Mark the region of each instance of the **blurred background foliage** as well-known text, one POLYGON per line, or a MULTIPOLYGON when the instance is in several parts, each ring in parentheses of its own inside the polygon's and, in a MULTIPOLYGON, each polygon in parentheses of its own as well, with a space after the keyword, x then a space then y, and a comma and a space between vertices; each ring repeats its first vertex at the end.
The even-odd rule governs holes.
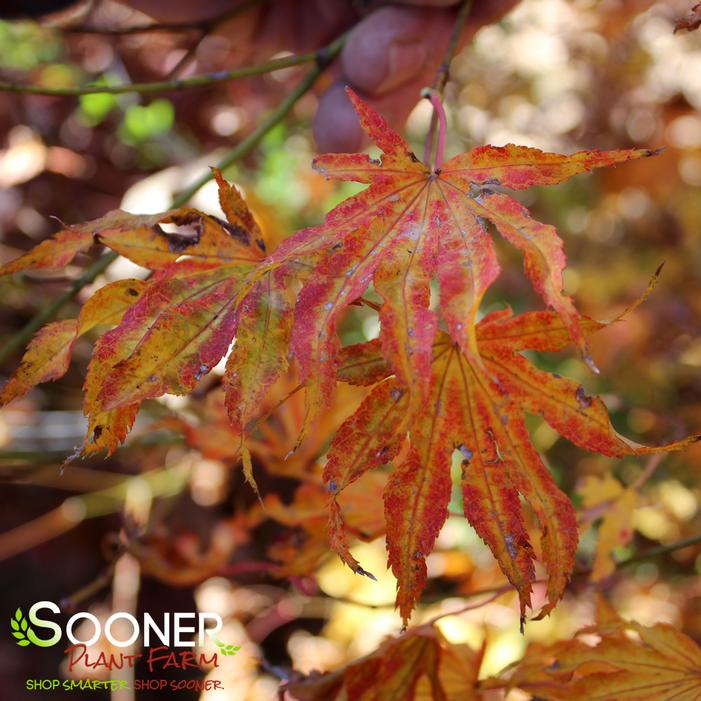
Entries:
MULTIPOLYGON (((386 570, 380 500, 384 474, 369 475, 347 496, 346 511, 362 542, 354 551, 380 581, 355 576, 328 553, 320 475, 332 430, 355 408, 363 393, 347 387, 301 450, 285 461, 303 415, 299 392, 281 406, 262 407, 260 430, 251 448, 265 509, 244 482, 222 411, 216 376, 206 379, 192 397, 149 402, 128 445, 106 462, 91 460, 57 470, 84 433, 80 389, 90 348, 79 344, 71 371, 60 382, 42 386, 0 413, 0 450, 3 499, 1 544, 3 599, 9 610, 37 599, 66 599, 101 616, 124 606, 151 612, 198 607, 226 614, 225 639, 243 647, 211 676, 225 680, 226 695, 203 692, 201 699, 275 699, 278 677, 288 670, 330 669, 371 651, 401 624, 391 605, 396 584, 386 570)), ((659 263, 666 265, 656 288, 644 305, 592 339, 593 354, 602 372, 595 378, 572 353, 538 357, 541 367, 580 380, 589 393, 602 393, 619 431, 649 445, 677 439, 701 428, 701 33, 673 33, 674 21, 690 9, 682 0, 525 0, 500 23, 483 29, 454 61, 448 96, 451 154, 479 144, 516 142, 563 153, 585 148, 663 148, 661 155, 523 194, 536 219, 558 226, 570 261, 565 284, 584 313, 609 320, 642 294, 659 263)), ((166 210, 172 196, 254 128, 264 110, 280 101, 298 68, 209 88, 150 96, 94 94, 76 99, 0 94, 0 259, 9 260, 57 230, 60 222, 84 222, 118 206, 140 214, 166 210)), ((564 489, 582 509, 581 569, 595 562, 598 526, 627 486, 638 495, 622 514, 631 531, 613 544, 616 558, 698 534, 701 529, 701 445, 655 464, 583 454, 533 416, 533 438, 564 489)), ((198 41, 196 33, 82 34, 22 21, 0 23, 0 76, 59 88, 97 79, 106 84, 147 81, 214 70, 236 60, 235 40, 215 32, 198 41)), ((272 129, 255 152, 225 174, 240 187, 273 241, 321 219, 325 211, 356 189, 327 183, 309 169, 314 150, 309 129, 317 98, 309 93, 296 105, 292 118, 272 129)), ((701 643, 701 548, 696 546, 635 564, 597 582, 624 615, 643 623, 670 621, 701 643)), ((513 595, 438 623, 450 641, 487 644, 482 674, 493 673, 520 656, 529 640, 556 641, 592 621, 592 589, 586 575, 576 577, 566 599, 547 620, 529 623, 521 637, 513 595)), ((504 583, 492 557, 462 517, 458 489, 450 517, 428 562, 430 581, 415 622, 459 606, 469 593, 504 583)), ((2 340, 10 338, 81 269, 76 264, 59 276, 35 275, 0 280, 2 340)), ((53 676, 62 664, 60 651, 30 658, 3 635, 0 669, 7 698, 21 698, 25 677, 53 676)), ((517 310, 539 308, 513 249, 499 247, 503 273, 486 300, 484 313, 508 303, 517 310)), ((377 315, 366 307, 350 311, 340 327, 346 344, 377 335, 377 315)), ((103 1, 97 18, 103 26, 126 26, 145 20, 122 6, 103 1)), ((406 132, 419 146, 431 115, 426 101, 411 113, 406 132)), ((143 273, 120 259, 81 298, 110 279, 143 273)), ((210 183, 194 197, 194 206, 216 213, 216 190, 210 183)), ((293 377, 275 390, 279 399, 295 388, 293 377)), ((19 360, 14 356, 2 370, 9 375, 19 360)))

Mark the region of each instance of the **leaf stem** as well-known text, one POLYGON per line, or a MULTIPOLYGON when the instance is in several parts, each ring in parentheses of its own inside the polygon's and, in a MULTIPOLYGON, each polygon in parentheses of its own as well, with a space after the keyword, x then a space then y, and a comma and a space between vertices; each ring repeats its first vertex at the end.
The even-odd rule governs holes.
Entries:
MULTIPOLYGON (((433 168, 434 172, 438 172, 442 166, 445 150, 447 127, 447 119, 440 93, 435 89, 431 88, 422 90, 422 96, 428 99, 431 103, 434 109, 433 118, 437 118, 438 128, 438 140, 436 148, 434 167, 433 168)), ((430 140, 431 146, 433 142, 433 130, 429 132, 431 137, 430 140)), ((425 153, 424 157, 430 161, 430 149, 429 153, 425 153)))
MULTIPOLYGON (((316 63, 307 73, 287 97, 261 122, 259 126, 224 157, 217 165, 220 170, 224 170, 240 159, 248 155, 267 133, 287 116, 299 99, 310 89, 326 68, 340 52, 345 42, 346 33, 314 54, 316 63)), ((116 253, 110 252, 95 262, 78 277, 68 290, 43 309, 34 317, 0 349, 0 364, 4 363, 15 351, 25 346, 38 329, 57 315, 63 307, 77 297, 82 289, 93 282, 118 257, 116 253)), ((181 207, 208 182, 213 178, 212 172, 208 171, 175 197, 171 204, 171 208, 181 207)))
MULTIPOLYGON (((449 76, 451 62, 457 48, 459 38, 472 8, 473 0, 465 0, 459 10, 442 60, 431 88, 424 88, 421 92, 422 97, 428 97, 433 104, 434 108, 424 147, 424 156, 423 160, 426 165, 430 163, 436 129, 439 125, 440 115, 433 98, 429 97, 431 90, 435 92, 440 100, 449 76)), ((440 131, 438 148, 440 149, 440 131)), ((443 117, 445 120, 445 114, 443 110, 443 117)), ((441 151, 441 163, 443 155, 441 151)), ((437 168, 441 167, 437 164, 437 168)))

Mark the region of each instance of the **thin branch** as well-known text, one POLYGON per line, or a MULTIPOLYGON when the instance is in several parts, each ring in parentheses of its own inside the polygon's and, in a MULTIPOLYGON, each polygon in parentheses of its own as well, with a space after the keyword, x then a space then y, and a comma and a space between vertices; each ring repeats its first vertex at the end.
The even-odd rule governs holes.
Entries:
POLYGON ((209 35, 206 33, 202 32, 190 46, 172 68, 168 72, 164 77, 165 80, 173 80, 183 73, 185 69, 194 59, 200 46, 209 35))
MULTIPOLYGON (((701 533, 691 537, 649 549, 635 554, 624 560, 617 562, 615 566, 616 570, 622 569, 632 564, 662 556, 690 546, 701 544, 701 533)), ((496 597, 515 590, 509 583, 480 589, 463 594, 458 597, 467 600, 483 596, 491 596, 496 597)), ((372 604, 344 597, 338 597, 326 595, 326 598, 338 603, 352 605, 372 609, 394 608, 395 602, 372 604)), ((441 594, 434 596, 425 596, 420 599, 420 604, 428 604, 437 603, 445 599, 445 595, 441 594)), ((591 569, 585 569, 574 573, 573 578, 583 577, 591 573, 591 569)), ((439 615, 441 617, 455 614, 467 609, 458 610, 439 615)), ((546 584, 546 579, 536 579, 531 584, 546 584)), ((490 600, 480 603, 477 607, 488 604, 490 600)))
POLYGON ((469 611, 478 609, 494 601, 502 595, 513 591, 513 587, 510 585, 505 585, 493 593, 486 599, 477 603, 463 606, 457 609, 440 613, 425 622, 426 625, 433 625, 439 620, 443 618, 456 615, 460 615, 469 611))
POLYGON ((217 576, 231 578, 235 578, 245 574, 258 573, 268 573, 279 566, 275 563, 267 561, 238 561, 223 566, 216 572, 217 576))
POLYGON ((464 27, 472 8, 473 0, 465 0, 459 10, 451 34, 441 65, 438 70, 432 88, 442 94, 449 77, 450 66, 456 51, 460 35, 464 27))
POLYGON ((645 466, 645 467, 635 480, 630 486, 629 489, 635 491, 639 491, 654 474, 658 467, 661 463, 665 456, 663 452, 650 455, 645 466))
MULTIPOLYGON (((264 121, 216 165, 221 170, 225 170, 238 160, 247 156, 268 132, 286 117, 302 96, 310 89, 326 68, 337 56, 344 44, 346 35, 344 34, 326 47, 314 54, 316 62, 296 87, 264 121)), ((104 272, 118 256, 115 252, 111 252, 98 260, 81 275, 66 292, 42 310, 32 319, 0 349, 0 364, 4 363, 17 350, 25 346, 37 330, 56 316, 63 307, 77 297, 81 290, 94 281, 97 276, 104 272)), ((191 185, 176 196, 171 203, 171 208, 177 208, 183 205, 207 183, 214 177, 209 170, 191 185)))
MULTIPOLYGON (((269 131, 286 117, 302 96, 307 93, 326 68, 336 57, 344 44, 346 35, 342 35, 325 49, 315 53, 316 64, 303 78, 297 86, 261 124, 217 164, 218 169, 225 170, 237 161, 247 156, 269 131)), ((214 176, 211 172, 207 172, 198 180, 176 197, 172 207, 178 207, 186 202, 214 176)))
POLYGON ((318 52, 314 51, 271 60, 264 63, 223 71, 212 72, 181 79, 173 79, 142 83, 134 83, 114 85, 91 85, 79 87, 57 88, 0 81, 0 92, 34 95, 62 97, 76 97, 94 94, 114 94, 135 93, 146 94, 187 90, 195 88, 203 88, 238 79, 258 75, 313 62, 318 60, 318 52))
POLYGON ((376 303, 366 298, 361 296, 351 304, 358 306, 365 306, 379 313, 381 309, 381 304, 376 303))
POLYGON ((68 497, 56 508, 38 517, 0 534, 0 561, 31 549, 77 527, 86 520, 122 511, 130 486, 136 481, 148 483, 153 498, 166 498, 180 493, 187 486, 189 474, 176 466, 131 476, 110 487, 85 494, 68 497))
POLYGON ((93 580, 71 595, 63 599, 60 603, 60 608, 65 614, 75 610, 77 606, 111 584, 114 574, 115 564, 112 563, 101 573, 93 580))
POLYGON ((693 536, 667 544, 658 546, 639 553, 636 553, 625 559, 616 563, 617 570, 645 560, 659 557, 679 550, 688 547, 701 544, 701 533, 693 536))

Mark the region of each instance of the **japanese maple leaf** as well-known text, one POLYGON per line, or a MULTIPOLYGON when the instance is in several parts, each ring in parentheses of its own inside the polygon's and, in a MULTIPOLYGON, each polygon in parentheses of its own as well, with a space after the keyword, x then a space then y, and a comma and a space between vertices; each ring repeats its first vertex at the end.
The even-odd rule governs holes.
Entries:
POLYGON ((325 403, 335 383, 340 345, 335 326, 342 311, 372 284, 384 301, 380 311, 382 348, 399 380, 408 388, 415 408, 428 396, 433 342, 439 325, 436 313, 429 308, 431 279, 437 276, 440 295, 440 315, 451 337, 466 355, 479 361, 475 338, 475 317, 483 294, 500 272, 487 226, 489 221, 504 238, 523 251, 526 274, 545 302, 557 312, 586 359, 590 360, 572 300, 562 292, 562 273, 566 263, 562 243, 553 227, 533 220, 524 205, 494 187, 518 190, 532 186, 556 184, 580 172, 654 154, 650 150, 582 151, 567 156, 522 146, 482 146, 457 156, 434 169, 421 162, 387 122, 349 89, 348 93, 365 131, 382 152, 380 161, 363 154, 326 154, 316 158, 313 167, 328 178, 366 183, 370 186, 329 212, 322 225, 301 230, 279 246, 262 267, 304 265, 312 269, 297 299, 290 347, 306 384, 311 415, 325 403))
MULTIPOLYGON (((366 574, 346 546, 343 520, 335 496, 367 470, 393 460, 404 446, 403 458, 393 470, 384 493, 388 560, 398 583, 397 605, 406 624, 427 579, 425 561, 447 516, 451 490, 450 466, 454 450, 462 457, 462 487, 465 516, 492 551, 506 577, 518 590, 522 619, 531 603, 535 553, 524 519, 522 499, 540 522, 539 553, 548 575, 547 601, 538 617, 548 614, 562 596, 571 574, 578 541, 577 519, 569 499, 562 493, 531 442, 525 425, 525 412, 542 416, 557 432, 578 446, 610 457, 679 449, 696 437, 654 449, 641 446, 615 433, 602 400, 587 396, 580 383, 538 369, 520 353, 525 350, 558 351, 570 343, 569 327, 554 312, 534 312, 513 316, 507 309, 485 317, 476 327, 476 342, 481 361, 478 365, 448 334, 440 333, 431 349, 431 388, 424 411, 408 416, 409 396, 403 384, 383 360, 379 340, 345 348, 340 379, 357 384, 376 384, 356 412, 340 427, 331 446, 324 475, 330 494, 331 544, 354 571, 366 574)), ((593 330, 602 325, 580 316, 575 320, 579 328, 593 330)))
POLYGON ((701 696, 701 648, 691 639, 665 622, 647 627, 633 621, 624 621, 608 610, 604 621, 600 616, 597 624, 580 630, 573 639, 559 641, 549 645, 537 644, 530 645, 523 659, 510 665, 495 678, 484 680, 482 689, 508 689, 519 688, 536 698, 552 701, 694 701, 701 696))
MULTIPOLYGON (((87 302, 80 317, 110 315, 110 305, 121 301, 125 288, 128 304, 107 319, 115 327, 97 340, 86 377, 84 410, 88 418, 88 432, 83 453, 106 449, 111 453, 129 433, 141 401, 168 393, 184 394, 192 390, 200 378, 211 370, 229 349, 237 331, 244 341, 231 354, 230 363, 235 366, 226 376, 227 401, 234 426, 241 429, 274 379, 285 370, 292 298, 284 283, 284 271, 272 271, 249 281, 248 275, 266 257, 263 236, 238 191, 216 174, 225 221, 186 207, 159 215, 134 215, 116 210, 97 220, 65 229, 20 258, 0 268, 0 274, 66 265, 77 253, 99 242, 154 272, 145 283, 129 283, 87 302), (185 233, 166 233, 161 224, 178 224, 185 233)), ((31 344, 15 377, 10 380, 0 399, 6 402, 40 382, 58 378, 67 368, 79 320, 51 324, 40 331, 31 344)))

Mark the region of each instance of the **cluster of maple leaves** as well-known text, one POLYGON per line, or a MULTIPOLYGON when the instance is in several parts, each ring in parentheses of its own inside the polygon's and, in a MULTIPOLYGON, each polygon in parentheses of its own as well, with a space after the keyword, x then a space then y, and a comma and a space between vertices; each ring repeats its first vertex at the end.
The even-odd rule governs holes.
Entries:
POLYGON ((397 580, 397 606, 406 625, 427 580, 425 561, 448 514, 453 453, 460 454, 465 514, 519 594, 522 620, 529 605, 537 555, 548 573, 547 600, 538 616, 547 615, 561 598, 571 574, 579 536, 575 512, 531 443, 524 420, 525 412, 541 415, 559 433, 580 447, 614 457, 682 447, 688 440, 653 449, 638 445, 615 433, 602 400, 587 395, 579 383, 537 369, 522 351, 558 351, 573 342, 593 369, 585 335, 604 325, 580 315, 561 287, 566 256, 554 227, 533 220, 523 205, 503 191, 554 184, 588 170, 654 154, 650 150, 583 151, 567 156, 515 145, 478 147, 433 168, 421 162, 378 114, 349 91, 364 129, 382 152, 381 161, 360 153, 318 156, 313 166, 328 178, 366 183, 368 187, 330 211, 322 225, 301 230, 271 251, 239 192, 215 172, 225 221, 188 207, 149 217, 114 211, 95 221, 67 228, 0 270, 0 274, 65 266, 80 252, 99 242, 152 272, 146 280, 126 279, 104 285, 83 306, 78 318, 49 323, 34 337, 17 371, 0 393, 3 404, 66 372, 76 338, 100 328, 84 383, 88 435, 79 453, 113 452, 129 433, 142 401, 167 394, 187 394, 228 354, 222 388, 234 438, 251 472, 246 440, 261 404, 272 385, 287 372, 291 361, 306 392, 306 416, 300 442, 328 404, 339 382, 369 388, 362 405, 339 428, 330 446, 325 471, 331 545, 356 573, 369 575, 350 552, 338 495, 370 468, 395 463, 384 490, 388 561, 397 580), (523 252, 525 272, 550 310, 513 315, 508 308, 477 319, 482 298, 499 273, 490 228, 523 252), (370 285, 381 298, 379 339, 342 348, 336 326, 349 305, 361 303, 370 285), (530 536, 524 509, 531 509, 541 528, 537 541, 530 536), (164 225, 177 225, 180 233, 166 233, 164 225))
POLYGON ((304 678, 291 680, 285 688, 296 701, 341 701, 347 699, 366 701, 388 698, 410 701, 421 699, 440 701, 477 701, 491 697, 490 691, 520 689, 537 699, 552 701, 692 701, 698 698, 701 688, 698 671, 701 666, 701 649, 689 638, 665 623, 649 627, 621 620, 601 598, 597 603, 597 624, 581 629, 573 639, 550 644, 532 643, 522 659, 509 666, 497 676, 479 680, 483 650, 475 651, 466 645, 450 643, 435 625, 427 624, 410 629, 405 635, 388 639, 373 653, 339 670, 322 675, 312 674, 304 678))

